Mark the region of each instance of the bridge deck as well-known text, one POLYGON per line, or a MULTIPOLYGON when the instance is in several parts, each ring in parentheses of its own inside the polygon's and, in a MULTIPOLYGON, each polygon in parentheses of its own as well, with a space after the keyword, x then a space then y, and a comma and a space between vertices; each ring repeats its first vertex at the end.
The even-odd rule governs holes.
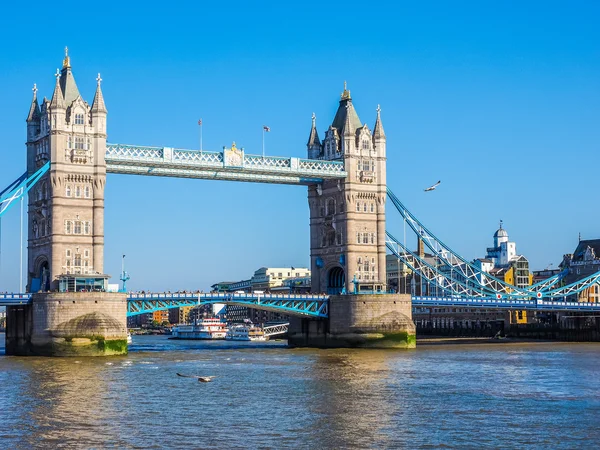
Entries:
POLYGON ((265 156, 244 154, 241 150, 229 157, 230 149, 222 152, 197 151, 159 147, 154 147, 114 144, 108 144, 105 157, 108 173, 129 174, 223 180, 306 185, 319 183, 328 179, 342 179, 348 177, 342 162, 285 157, 265 156))
MULTIPOLYGON (((128 301, 128 315, 135 315, 184 306, 192 306, 217 303, 232 304, 285 313, 299 316, 323 318, 328 317, 328 295, 285 294, 223 293, 147 293, 141 294, 131 293, 127 295, 128 301)), ((486 309, 527 310, 548 311, 600 311, 600 303, 551 301, 542 299, 522 300, 514 300, 487 298, 435 297, 413 296, 411 306, 419 308, 444 307, 466 307, 486 309)), ((0 295, 0 306, 10 306, 30 303, 32 294, 5 293, 0 295)))

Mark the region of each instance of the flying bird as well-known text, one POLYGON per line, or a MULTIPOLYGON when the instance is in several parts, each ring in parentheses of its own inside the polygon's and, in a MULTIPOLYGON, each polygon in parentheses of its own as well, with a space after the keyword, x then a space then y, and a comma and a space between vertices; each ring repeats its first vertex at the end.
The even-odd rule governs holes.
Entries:
POLYGON ((441 182, 442 181, 438 181, 438 182, 431 186, 423 190, 426 192, 435 190, 437 187, 441 182))
POLYGON ((191 378, 197 378, 199 382, 210 382, 216 376, 207 376, 203 377, 192 375, 187 375, 179 373, 177 373, 177 376, 191 378))

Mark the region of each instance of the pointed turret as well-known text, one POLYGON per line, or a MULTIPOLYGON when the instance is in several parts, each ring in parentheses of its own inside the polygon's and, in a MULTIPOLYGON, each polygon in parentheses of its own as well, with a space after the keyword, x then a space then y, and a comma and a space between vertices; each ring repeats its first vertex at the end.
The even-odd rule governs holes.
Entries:
POLYGON ((373 146, 378 156, 382 157, 386 157, 386 138, 381 119, 380 115, 381 109, 379 105, 377 107, 377 116, 375 125, 373 133, 373 146))
POLYGON ((65 47, 65 57, 63 61, 63 67, 60 74, 60 84, 63 94, 64 99, 66 106, 70 106, 72 102, 80 96, 80 95, 71 70, 70 59, 68 53, 68 49, 69 48, 65 47))
POLYGON ((57 68, 56 77, 56 82, 53 94, 50 103, 50 107, 53 109, 61 108, 64 109, 65 105, 63 92, 60 83, 60 73, 57 68))
POLYGON ((385 138, 385 134, 381 121, 380 113, 381 111, 380 105, 378 105, 377 108, 377 116, 373 134, 374 139, 378 139, 385 138))
POLYGON ((32 91, 33 91, 33 95, 32 102, 30 106, 30 108, 27 119, 25 120, 28 122, 35 122, 39 120, 40 116, 40 108, 37 99, 37 89, 38 91, 36 84, 34 84, 32 91))
POLYGON ((309 137, 307 144, 308 154, 309 159, 318 159, 321 155, 321 144, 316 127, 316 116, 313 112, 312 117, 312 125, 309 137))
POLYGON ((101 87, 101 80, 100 74, 99 72, 96 79, 97 83, 97 87, 91 108, 92 114, 100 113, 107 113, 107 112, 102 92, 101 87))

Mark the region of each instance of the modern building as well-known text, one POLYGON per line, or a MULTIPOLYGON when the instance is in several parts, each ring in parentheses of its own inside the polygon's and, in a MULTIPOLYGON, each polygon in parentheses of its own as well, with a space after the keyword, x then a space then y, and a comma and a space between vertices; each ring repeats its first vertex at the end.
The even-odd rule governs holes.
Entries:
POLYGON ((277 268, 261 267, 260 269, 256 270, 251 279, 251 287, 252 291, 262 290, 263 291, 270 291, 274 289, 282 287, 286 279, 309 277, 311 276, 311 271, 307 268, 297 268, 293 267, 287 268, 277 268))

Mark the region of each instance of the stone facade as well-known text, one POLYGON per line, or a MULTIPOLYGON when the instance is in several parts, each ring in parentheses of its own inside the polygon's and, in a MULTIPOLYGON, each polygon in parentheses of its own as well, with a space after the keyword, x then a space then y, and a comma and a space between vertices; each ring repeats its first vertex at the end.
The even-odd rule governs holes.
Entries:
POLYGON ((397 294, 385 294, 383 295, 343 295, 330 297, 329 310, 329 319, 325 320, 301 319, 296 317, 291 318, 289 332, 288 342, 290 346, 329 347, 394 348, 416 348, 416 330, 412 318, 412 309, 410 295, 397 294))
POLYGON ((71 69, 70 58, 66 54, 62 70, 56 74, 56 83, 51 100, 44 98, 40 108, 35 85, 32 101, 27 119, 27 174, 32 174, 48 161, 52 162, 50 170, 30 192, 28 210, 28 292, 57 290, 57 277, 61 274, 103 274, 104 220, 104 191, 106 175, 105 155, 106 151, 106 110, 98 76, 95 96, 91 106, 83 100, 77 88, 71 69))
POLYGON ((348 175, 345 180, 329 181, 308 188, 308 199, 310 211, 310 231, 312 291, 333 294, 354 291, 353 278, 359 283, 373 284, 385 288, 386 280, 385 263, 386 139, 381 122, 379 107, 373 133, 366 125, 361 123, 353 105, 349 90, 344 89, 334 121, 329 127, 322 143, 319 139, 314 115, 308 143, 308 158, 343 161, 348 175))
POLYGON ((103 356, 127 353, 127 337, 126 320, 127 302, 125 293, 95 293, 38 293, 33 295, 32 303, 28 305, 7 307, 7 320, 6 353, 10 355, 73 356, 103 356))

